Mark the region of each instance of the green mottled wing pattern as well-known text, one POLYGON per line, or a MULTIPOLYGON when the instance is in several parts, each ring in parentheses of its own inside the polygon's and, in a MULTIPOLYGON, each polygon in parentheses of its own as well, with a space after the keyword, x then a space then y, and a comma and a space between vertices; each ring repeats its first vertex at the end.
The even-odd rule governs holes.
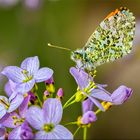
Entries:
POLYGON ((84 47, 80 50, 79 51, 83 53, 80 55, 83 55, 81 61, 83 61, 82 63, 87 70, 92 70, 96 68, 98 66, 104 63, 108 62, 113 61, 122 57, 126 55, 131 52, 134 35, 135 29, 135 17, 134 17, 132 12, 128 11, 130 10, 125 8, 119 8, 121 9, 117 9, 104 19, 96 29, 88 40, 84 47))

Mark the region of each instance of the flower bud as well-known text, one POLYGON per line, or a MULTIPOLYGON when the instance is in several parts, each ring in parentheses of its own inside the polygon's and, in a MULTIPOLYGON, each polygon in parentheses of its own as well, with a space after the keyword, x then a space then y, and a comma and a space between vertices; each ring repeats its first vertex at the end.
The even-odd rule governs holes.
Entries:
POLYGON ((59 88, 57 92, 57 97, 61 99, 64 95, 63 89, 61 88, 59 88))
POLYGON ((54 80, 52 76, 51 78, 46 81, 45 82, 46 85, 53 84, 54 84, 54 80))
POLYGON ((89 124, 96 121, 97 119, 97 118, 94 112, 92 111, 86 111, 88 112, 84 113, 81 119, 81 123, 84 124, 89 124))
POLYGON ((116 105, 120 105, 129 99, 132 94, 132 92, 133 92, 131 88, 126 87, 126 86, 123 85, 119 87, 112 93, 111 97, 112 99, 112 104, 116 105))

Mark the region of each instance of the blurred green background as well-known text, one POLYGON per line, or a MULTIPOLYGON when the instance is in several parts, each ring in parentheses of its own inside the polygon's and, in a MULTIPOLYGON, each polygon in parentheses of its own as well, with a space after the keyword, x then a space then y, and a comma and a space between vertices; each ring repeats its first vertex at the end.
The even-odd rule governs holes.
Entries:
MULTIPOLYGON (((46 66, 51 68, 54 70, 55 88, 63 87, 65 94, 64 102, 75 93, 77 87, 73 78, 69 72, 69 67, 76 65, 70 58, 70 52, 47 47, 47 43, 52 43, 52 44, 69 48, 73 50, 83 47, 88 38, 101 21, 112 11, 117 8, 124 6, 130 9, 136 17, 137 26, 136 27, 136 34, 132 53, 128 56, 112 63, 105 64, 97 68, 97 73, 96 82, 108 84, 108 90, 111 92, 120 85, 123 84, 134 89, 133 96, 128 102, 120 106, 114 106, 107 112, 99 114, 98 119, 88 131, 88 139, 140 139, 140 78, 139 74, 140 70, 140 47, 139 49, 140 41, 139 37, 140 35, 140 0, 43 0, 38 1, 36 0, 25 0, 19 1, 13 0, 14 3, 5 3, 0 2, 0 69, 8 65, 19 65, 22 60, 27 57, 36 55, 39 56, 41 66, 46 66)), ((65 110, 64 115, 63 122, 75 121, 80 114, 81 116, 81 105, 77 103, 71 106, 65 110)), ((6 79, 0 76, 1 83, 0 86, 2 92, 3 86, 6 79)), ((82 138, 82 131, 79 131, 76 136, 77 140, 82 138)), ((76 126, 69 126, 69 128, 73 133, 76 129, 76 126)))

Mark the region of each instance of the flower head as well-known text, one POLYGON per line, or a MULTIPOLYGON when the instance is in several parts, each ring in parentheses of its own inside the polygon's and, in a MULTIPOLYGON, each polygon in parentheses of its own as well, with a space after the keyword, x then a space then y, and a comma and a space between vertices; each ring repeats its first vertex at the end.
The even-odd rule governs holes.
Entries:
POLYGON ((5 67, 3 71, 2 72, 3 75, 7 76, 8 79, 12 81, 16 84, 16 89, 15 87, 16 92, 25 93, 30 91, 33 87, 35 83, 37 83, 45 81, 51 78, 53 74, 53 70, 49 68, 46 67, 39 69, 39 61, 37 56, 33 57, 26 58, 21 64, 21 67, 13 66, 9 66, 5 67))
MULTIPOLYGON (((99 108, 103 111, 104 111, 104 109, 100 102, 97 99, 104 101, 108 101, 111 102, 112 100, 110 96, 106 90, 104 90, 101 86, 101 88, 97 88, 96 84, 94 82, 92 77, 87 73, 83 70, 75 69, 77 68, 74 67, 70 68, 70 72, 76 81, 76 84, 77 82, 79 88, 77 93, 78 93, 79 98, 81 95, 81 100, 83 95, 84 97, 85 95, 84 100, 87 97, 99 108)), ((99 85, 97 86, 99 87, 99 85)))
POLYGON ((113 105, 120 105, 124 103, 126 101, 131 97, 133 91, 132 90, 132 89, 127 87, 123 85, 122 85, 119 87, 111 94, 112 102, 113 105))
POLYGON ((0 119, 5 115, 7 114, 5 113, 9 113, 12 112, 18 108, 20 106, 24 99, 23 95, 19 94, 17 94, 14 98, 10 100, 10 98, 8 99, 4 96, 0 96, 0 119))
POLYGON ((28 111, 27 112, 26 118, 29 123, 29 124, 35 129, 39 131, 35 134, 35 138, 38 139, 72 139, 73 137, 71 133, 68 129, 61 125, 59 125, 60 122, 62 118, 62 114, 63 112, 61 103, 58 99, 50 98, 45 101, 42 110, 40 107, 34 106, 30 107, 28 111))

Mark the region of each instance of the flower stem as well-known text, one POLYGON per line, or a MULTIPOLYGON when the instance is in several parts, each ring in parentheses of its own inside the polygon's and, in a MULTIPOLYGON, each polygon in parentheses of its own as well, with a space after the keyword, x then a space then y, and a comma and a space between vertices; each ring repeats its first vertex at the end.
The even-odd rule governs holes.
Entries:
POLYGON ((95 113, 96 115, 102 111, 100 110, 99 108, 95 113))
POLYGON ((63 110, 64 109, 73 104, 74 102, 75 104, 75 100, 74 100, 68 104, 63 106, 63 110))
POLYGON ((87 136, 87 127, 84 127, 83 130, 83 140, 86 140, 87 136))
POLYGON ((74 99, 75 95, 75 94, 63 105, 63 109, 67 107, 67 105, 70 106, 68 104, 74 99))
POLYGON ((73 136, 75 136, 81 127, 79 126, 74 133, 73 136))
POLYGON ((70 122, 66 124, 63 126, 69 125, 73 125, 78 123, 76 122, 70 122))
POLYGON ((39 103, 42 108, 42 103, 38 94, 36 92, 35 94, 37 97, 39 103))

